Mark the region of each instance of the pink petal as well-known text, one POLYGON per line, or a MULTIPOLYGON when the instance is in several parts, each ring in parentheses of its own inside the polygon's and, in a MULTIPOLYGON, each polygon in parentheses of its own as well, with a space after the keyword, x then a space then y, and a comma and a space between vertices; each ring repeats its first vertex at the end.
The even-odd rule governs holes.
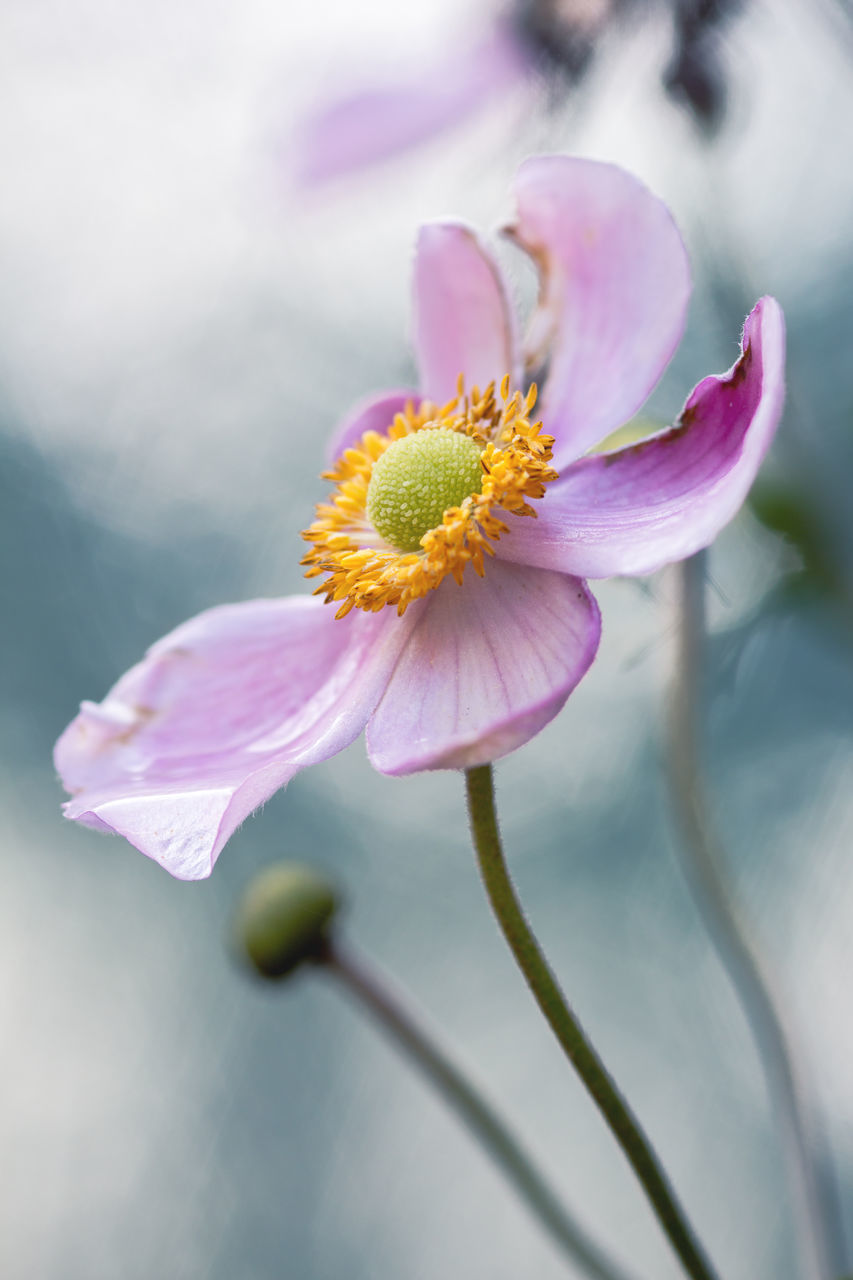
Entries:
POLYGON ((55 764, 73 798, 65 807, 66 816, 98 829, 117 832, 180 879, 207 877, 223 845, 243 819, 302 768, 336 754, 357 737, 378 700, 410 625, 389 610, 371 616, 359 612, 337 621, 332 608, 309 596, 262 600, 212 609, 185 623, 153 646, 141 663, 125 674, 100 705, 86 703, 56 745, 55 764))
POLYGON ((582 581, 564 575, 490 561, 482 580, 469 570, 461 587, 449 578, 430 597, 407 641, 386 692, 367 726, 368 753, 376 769, 389 774, 404 774, 423 769, 472 767, 498 758, 528 741, 556 715, 593 660, 601 631, 598 607, 582 581))
POLYGON ((758 303, 744 325, 743 354, 727 374, 705 378, 692 393, 675 427, 647 441, 611 454, 587 457, 570 466, 537 507, 539 519, 513 518, 511 533, 500 542, 500 554, 509 560, 591 577, 645 574, 707 546, 741 506, 772 439, 782 411, 784 396, 784 319, 777 301, 767 296, 758 303))
POLYGON ((417 243, 414 278, 414 342, 420 370, 422 394, 441 404, 456 396, 459 373, 464 374, 467 389, 477 386, 481 389, 509 373, 517 386, 518 373, 517 345, 512 311, 499 267, 472 229, 458 223, 439 222, 422 225, 417 243))
POLYGON ((409 59, 403 82, 353 93, 319 107, 303 121, 294 140, 297 177, 305 184, 320 183, 383 161, 456 126, 522 78, 528 68, 520 48, 512 40, 510 30, 500 27, 472 45, 445 52, 438 64, 409 59))
POLYGON ((688 261, 681 237, 666 206, 630 175, 615 166, 561 155, 531 158, 521 166, 516 181, 518 218, 510 234, 534 259, 540 272, 540 302, 531 330, 532 359, 539 365, 550 351, 550 364, 541 410, 547 430, 557 437, 554 462, 558 469, 583 454, 636 412, 657 382, 683 332, 690 285, 688 261))
POLYGON ((341 456, 345 449, 352 446, 369 430, 384 434, 391 424, 396 413, 404 411, 407 402, 419 403, 421 396, 416 392, 405 388, 377 393, 360 401, 335 430, 327 447, 326 454, 327 460, 332 463, 341 456))

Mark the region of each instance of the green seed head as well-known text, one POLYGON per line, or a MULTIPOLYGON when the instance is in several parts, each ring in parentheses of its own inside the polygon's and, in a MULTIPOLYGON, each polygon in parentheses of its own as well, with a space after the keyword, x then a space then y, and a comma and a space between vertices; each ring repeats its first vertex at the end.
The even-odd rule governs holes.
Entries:
POLYGON ((367 514, 376 531, 396 549, 405 552, 416 551, 424 534, 440 524, 447 508, 460 505, 465 498, 480 491, 482 481, 481 448, 471 437, 449 428, 427 428, 394 441, 376 462, 373 468, 367 496, 367 514))

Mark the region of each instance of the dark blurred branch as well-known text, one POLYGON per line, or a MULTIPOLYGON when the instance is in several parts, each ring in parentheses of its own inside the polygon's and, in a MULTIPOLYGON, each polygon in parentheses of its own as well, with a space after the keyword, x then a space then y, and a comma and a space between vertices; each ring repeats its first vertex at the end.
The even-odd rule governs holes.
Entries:
POLYGON ((744 5, 744 0, 673 0, 674 47, 670 62, 664 74, 664 84, 670 94, 690 108, 696 120, 711 135, 723 120, 726 98, 726 76, 724 66, 725 46, 723 36, 724 26, 739 13, 744 5))

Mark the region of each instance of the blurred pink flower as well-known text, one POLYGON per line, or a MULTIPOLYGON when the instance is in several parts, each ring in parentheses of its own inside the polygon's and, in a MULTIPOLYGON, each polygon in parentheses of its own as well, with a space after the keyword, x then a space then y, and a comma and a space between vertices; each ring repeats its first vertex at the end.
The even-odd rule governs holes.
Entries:
POLYGON ((542 78, 551 85, 576 79, 587 64, 595 42, 620 0, 521 0, 499 15, 473 41, 453 43, 433 60, 418 58, 407 62, 399 79, 382 81, 378 72, 364 88, 344 88, 340 96, 323 98, 299 120, 293 138, 295 176, 305 184, 319 183, 380 163, 449 130, 504 98, 518 86, 542 78))
POLYGON ((370 79, 365 88, 350 87, 322 99, 304 113, 293 132, 291 161, 297 180, 306 185, 319 184, 381 163, 456 127, 526 85, 532 100, 537 90, 545 90, 544 101, 557 102, 580 79, 608 29, 643 22, 672 22, 675 45, 663 78, 668 94, 688 107, 697 121, 710 131, 721 122, 725 98, 725 79, 721 65, 722 31, 744 0, 670 0, 663 6, 640 5, 634 0, 514 0, 496 7, 492 21, 475 40, 452 43, 437 57, 408 58, 398 79, 382 79, 381 71, 367 69, 370 79))
POLYGON ((437 64, 420 65, 415 73, 407 66, 405 80, 375 84, 321 101, 299 121, 292 140, 295 175, 302 184, 311 185, 361 170, 407 151, 457 126, 523 81, 532 70, 532 60, 508 26, 499 25, 474 42, 446 53, 437 64))
POLYGON ((421 388, 384 392, 364 401, 337 431, 331 450, 334 491, 307 532, 309 574, 328 576, 320 591, 337 609, 315 596, 255 601, 207 610, 159 641, 98 705, 87 703, 56 745, 56 766, 70 793, 65 815, 99 830, 118 832, 181 879, 205 877, 238 823, 302 768, 340 752, 366 728, 369 759, 384 774, 467 767, 493 760, 524 744, 554 717, 592 662, 599 640, 600 616, 584 578, 647 573, 706 546, 740 506, 773 436, 784 400, 784 324, 778 303, 764 297, 745 321, 741 355, 727 373, 698 383, 674 427, 616 452, 587 452, 638 411, 680 341, 690 289, 686 252, 668 210, 633 177, 610 165, 563 157, 538 157, 523 163, 515 183, 518 214, 510 236, 534 259, 542 285, 526 351, 528 363, 549 362, 539 424, 531 420, 534 395, 519 393, 523 357, 500 269, 472 229, 456 222, 429 223, 419 232, 414 271, 414 336, 421 388), (417 488, 443 503, 427 520, 417 488))

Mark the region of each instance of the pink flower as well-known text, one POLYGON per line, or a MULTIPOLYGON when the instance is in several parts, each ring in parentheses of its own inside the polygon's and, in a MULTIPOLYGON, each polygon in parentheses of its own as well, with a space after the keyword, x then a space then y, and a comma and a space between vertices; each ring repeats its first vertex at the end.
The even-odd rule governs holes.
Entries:
POLYGON ((528 360, 549 364, 539 424, 532 421, 533 394, 519 393, 522 355, 499 266, 471 229, 451 221, 424 226, 415 259, 415 342, 422 388, 381 393, 359 405, 332 442, 334 491, 307 532, 309 575, 326 575, 318 596, 253 601, 210 609, 159 641, 98 705, 87 703, 56 745, 56 764, 71 797, 66 816, 100 830, 117 832, 181 879, 205 877, 231 833, 247 815, 302 768, 340 752, 366 728, 368 757, 380 772, 396 775, 432 768, 463 768, 493 760, 524 744, 556 715, 593 660, 601 631, 598 608, 583 578, 651 572, 707 545, 742 503, 776 428, 783 402, 784 325, 778 303, 762 298, 745 323, 742 354, 726 375, 705 378, 691 393, 676 426, 630 448, 591 455, 587 451, 637 412, 659 377, 682 333, 690 286, 683 243, 665 206, 629 175, 612 166, 560 156, 525 161, 516 179, 518 217, 511 233, 541 272, 541 295, 530 331, 528 360))
POLYGON ((293 139, 295 172, 304 184, 321 183, 390 159, 460 125, 526 84, 531 91, 548 86, 553 98, 582 75, 598 39, 613 16, 614 0, 561 0, 557 3, 531 3, 521 0, 493 14, 491 22, 472 41, 449 41, 439 57, 408 60, 396 81, 383 82, 372 75, 369 87, 344 91, 338 98, 322 100, 298 122, 293 139))
POLYGON ((292 162, 296 177, 304 185, 318 184, 381 163, 454 128, 485 109, 489 103, 504 97, 534 72, 533 59, 510 25, 498 24, 473 43, 448 50, 438 61, 406 65, 399 83, 378 83, 319 103, 298 122, 292 141, 292 162))
MULTIPOLYGON (((319 184, 382 163, 455 128, 517 91, 528 91, 528 109, 562 100, 584 73, 605 33, 635 8, 634 21, 659 21, 659 11, 620 0, 515 0, 497 7, 489 25, 472 41, 449 41, 439 57, 420 56, 406 61, 397 80, 382 82, 378 72, 367 86, 320 101, 299 120, 293 134, 291 164, 302 185, 319 184)), ((668 93, 690 109, 698 123, 712 131, 723 117, 725 82, 720 57, 723 50, 721 31, 739 8, 736 0, 718 0, 700 5, 671 0, 674 47, 663 79, 668 93)))

